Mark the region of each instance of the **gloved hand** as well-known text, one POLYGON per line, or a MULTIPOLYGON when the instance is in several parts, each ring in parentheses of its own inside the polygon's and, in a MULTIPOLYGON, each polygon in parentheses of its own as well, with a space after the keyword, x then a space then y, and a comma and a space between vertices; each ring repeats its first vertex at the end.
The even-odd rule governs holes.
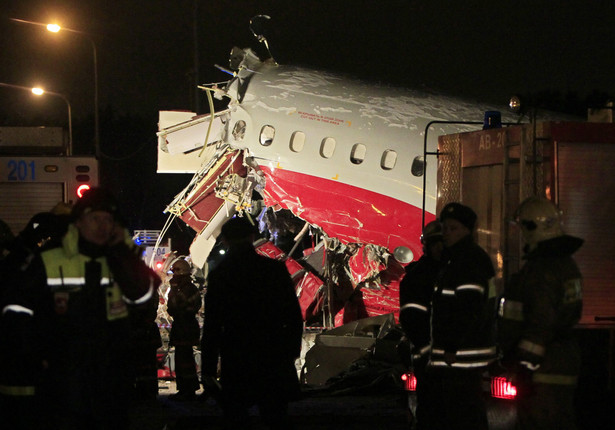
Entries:
POLYGON ((532 380, 533 371, 527 367, 519 363, 515 363, 512 367, 507 370, 504 375, 511 384, 516 387, 517 392, 517 396, 521 397, 525 397, 530 396, 534 392, 532 380))

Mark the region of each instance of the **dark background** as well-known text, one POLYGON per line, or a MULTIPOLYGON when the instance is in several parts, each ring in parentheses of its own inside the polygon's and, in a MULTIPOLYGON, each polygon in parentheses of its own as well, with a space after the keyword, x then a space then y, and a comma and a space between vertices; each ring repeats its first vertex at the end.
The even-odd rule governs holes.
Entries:
MULTIPOLYGON (((498 1, 329 0, 227 1, 184 0, 76 0, 2 0, 0 7, 0 82, 29 87, 38 85, 69 97, 73 113, 74 155, 94 154, 93 96, 93 51, 89 38, 95 43, 98 57, 102 184, 115 190, 123 204, 130 226, 134 229, 160 229, 166 218, 162 210, 189 180, 189 175, 155 174, 158 110, 181 109, 203 112, 208 107, 204 94, 194 91, 196 84, 228 80, 214 65, 228 66, 228 54, 233 46, 250 47, 263 52, 248 28, 250 17, 261 13, 271 16, 267 34, 271 49, 278 63, 302 65, 342 72, 377 82, 407 87, 427 87, 456 95, 502 105, 503 110, 511 94, 521 94, 546 108, 584 116, 587 107, 602 103, 614 96, 615 3, 611 1, 550 1, 544 0, 498 1), (16 23, 9 18, 45 23, 52 22, 87 33, 86 37, 65 32, 53 34, 38 26, 16 23)), ((0 88, 0 126, 67 126, 66 102, 57 97, 36 97, 16 89, 0 88)))

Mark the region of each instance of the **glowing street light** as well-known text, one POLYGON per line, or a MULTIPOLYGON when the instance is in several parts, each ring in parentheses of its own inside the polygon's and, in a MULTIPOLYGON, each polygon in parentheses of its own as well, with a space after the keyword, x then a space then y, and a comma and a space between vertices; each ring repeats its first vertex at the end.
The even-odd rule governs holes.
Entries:
POLYGON ((40 96, 47 94, 59 97, 63 99, 66 103, 68 108, 68 117, 69 139, 69 143, 67 151, 67 155, 70 156, 72 155, 73 144, 72 135, 72 112, 70 103, 67 97, 63 94, 50 91, 46 91, 38 86, 33 88, 5 83, 0 82, 0 87, 4 87, 17 89, 31 92, 35 95, 40 96))
POLYGON ((71 33, 80 35, 88 39, 91 45, 93 52, 94 78, 94 113, 95 135, 95 153, 97 159, 100 155, 100 139, 98 99, 98 73, 97 50, 94 42, 90 35, 84 32, 64 27, 54 23, 47 24, 13 18, 9 18, 13 21, 26 24, 45 27, 49 32, 57 33, 62 30, 71 33))
POLYGON ((61 29, 61 27, 59 25, 55 24, 48 24, 46 27, 48 31, 56 33, 60 31, 61 29))

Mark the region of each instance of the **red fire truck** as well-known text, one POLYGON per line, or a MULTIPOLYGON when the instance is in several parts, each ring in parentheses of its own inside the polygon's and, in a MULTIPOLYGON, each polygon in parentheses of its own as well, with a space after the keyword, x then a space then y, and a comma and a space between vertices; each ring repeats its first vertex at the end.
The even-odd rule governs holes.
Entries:
POLYGON ((93 157, 77 157, 64 155, 64 147, 62 137, 62 129, 57 127, 0 127, 0 134, 0 214, 0 218, 10 227, 13 234, 17 234, 22 230, 33 215, 40 212, 50 211, 58 202, 73 203, 85 189, 98 185, 99 178, 98 169, 98 161, 93 157))
POLYGON ((496 282, 501 293, 507 279, 522 266, 522 245, 518 228, 511 223, 516 209, 525 198, 536 195, 547 197, 559 206, 564 214, 564 229, 566 233, 584 239, 584 245, 573 256, 583 275, 583 314, 577 330, 583 350, 583 366, 578 388, 578 413, 584 422, 593 421, 598 428, 612 413, 607 404, 612 401, 615 378, 615 244, 612 231, 615 211, 615 178, 612 171, 615 164, 615 124, 583 122, 536 122, 521 125, 440 136, 438 151, 438 190, 437 213, 449 202, 457 201, 472 207, 478 215, 478 243, 491 255, 496 271, 496 282))

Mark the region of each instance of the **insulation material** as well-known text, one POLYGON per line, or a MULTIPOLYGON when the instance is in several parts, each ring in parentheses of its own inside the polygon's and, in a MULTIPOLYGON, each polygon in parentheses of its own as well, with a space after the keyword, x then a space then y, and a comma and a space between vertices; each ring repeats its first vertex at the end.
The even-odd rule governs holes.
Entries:
POLYGON ((354 286, 373 278, 386 268, 386 258, 381 251, 379 252, 378 248, 372 245, 366 245, 358 248, 355 254, 350 257, 348 265, 351 273, 352 281, 354 286))

